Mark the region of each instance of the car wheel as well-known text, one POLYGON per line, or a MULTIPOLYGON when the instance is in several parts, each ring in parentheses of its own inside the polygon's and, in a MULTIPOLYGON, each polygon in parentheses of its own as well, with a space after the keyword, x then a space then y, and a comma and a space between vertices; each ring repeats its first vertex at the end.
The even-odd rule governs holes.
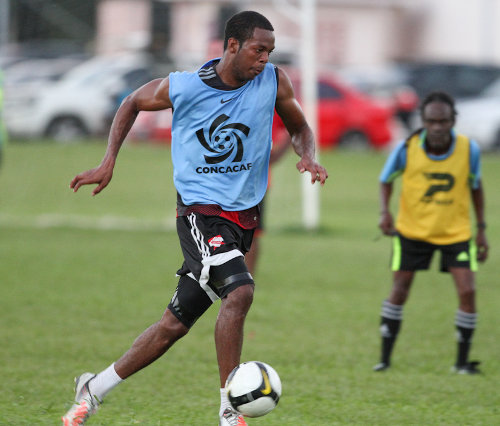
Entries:
POLYGON ((79 139, 84 138, 88 136, 88 132, 82 121, 75 117, 60 117, 53 120, 49 125, 46 131, 46 136, 57 141, 62 142, 70 142, 79 139))
POLYGON ((339 141, 338 146, 344 149, 355 150, 363 150, 368 148, 370 144, 368 137, 361 131, 353 130, 345 133, 340 137, 339 141))

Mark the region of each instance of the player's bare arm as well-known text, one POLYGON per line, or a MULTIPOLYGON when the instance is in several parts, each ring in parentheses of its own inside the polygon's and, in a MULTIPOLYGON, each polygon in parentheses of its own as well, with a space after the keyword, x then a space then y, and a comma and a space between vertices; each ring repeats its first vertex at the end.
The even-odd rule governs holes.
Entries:
POLYGON ((392 183, 380 183, 380 210, 379 227, 384 235, 388 235, 389 236, 394 235, 395 231, 393 217, 390 211, 390 201, 393 187, 392 183))
POLYGON ((120 106, 114 118, 111 128, 108 141, 107 149, 101 164, 97 167, 79 174, 71 181, 70 186, 75 192, 83 185, 94 184, 98 186, 93 190, 92 195, 96 195, 100 192, 108 185, 111 180, 116 159, 124 140, 134 123, 137 116, 140 111, 154 111, 171 108, 172 104, 169 95, 169 81, 166 77, 165 79, 155 79, 135 91, 125 99, 120 106))
POLYGON ((283 70, 279 69, 279 80, 276 103, 276 111, 281 118, 291 137, 292 145, 295 151, 301 158, 296 166, 300 173, 307 171, 311 173, 311 183, 318 181, 323 185, 328 177, 327 170, 315 161, 315 145, 313 132, 307 123, 301 107, 296 99, 292 85, 289 78, 283 70))

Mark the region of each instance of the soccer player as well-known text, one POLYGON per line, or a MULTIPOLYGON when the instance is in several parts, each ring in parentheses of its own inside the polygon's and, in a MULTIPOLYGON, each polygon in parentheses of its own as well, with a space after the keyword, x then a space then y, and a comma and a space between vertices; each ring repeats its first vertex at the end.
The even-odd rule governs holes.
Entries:
POLYGON ((391 367, 390 358, 403 318, 403 306, 408 297, 416 270, 427 270, 434 252, 438 250, 441 254, 440 270, 451 274, 458 294, 459 304, 455 317, 458 345, 457 357, 453 370, 461 374, 474 374, 479 372, 478 362, 470 362, 468 356, 477 319, 475 300, 475 273, 478 261, 485 261, 488 254, 488 245, 485 233, 484 200, 480 169, 480 152, 477 144, 464 135, 458 134, 453 130, 456 114, 454 100, 444 92, 432 92, 423 100, 420 110, 423 128, 416 131, 396 147, 387 160, 380 177, 380 198, 381 212, 379 226, 383 233, 393 237, 392 267, 393 273, 393 287, 388 299, 383 302, 381 314, 381 326, 382 346, 380 363, 374 367, 374 371, 383 371, 391 367), (402 184, 398 215, 395 225, 389 209, 393 186, 392 181, 402 174, 402 184), (477 236, 472 240, 470 211, 471 198, 476 220, 477 236))
MULTIPOLYGON (((269 183, 266 195, 260 203, 259 206, 260 220, 259 224, 255 230, 251 247, 245 256, 245 260, 248 269, 252 276, 255 276, 255 272, 257 267, 258 259, 260 255, 260 240, 264 231, 264 225, 266 200, 268 197, 271 178, 271 170, 269 172, 268 179, 269 183)), ((280 160, 288 149, 290 144, 288 136, 286 136, 278 143, 273 143, 273 147, 270 154, 269 164, 271 169, 273 164, 280 160)))
POLYGON ((226 22, 223 57, 208 62, 195 73, 175 72, 165 78, 151 81, 128 96, 118 109, 111 128, 107 150, 100 166, 77 175, 69 185, 76 192, 82 185, 97 184, 92 195, 100 193, 110 182, 119 150, 139 111, 149 111, 173 108, 172 143, 173 181, 178 194, 177 213, 177 230, 184 258, 183 264, 177 273, 179 277, 177 288, 161 319, 143 332, 122 357, 98 374, 84 373, 76 379, 75 403, 62 418, 64 425, 84 424, 88 417, 94 414, 107 393, 125 379, 159 358, 179 339, 186 335, 195 322, 217 299, 222 299, 215 327, 215 343, 221 383, 219 425, 246 425, 244 418, 231 408, 224 390, 227 375, 240 363, 244 321, 252 301, 255 283, 244 262, 244 254, 249 250, 259 218, 258 204, 264 196, 267 185, 273 116, 275 108, 291 136, 294 149, 300 158, 297 170, 311 173, 311 182, 324 184, 328 176, 326 170, 315 161, 314 136, 295 97, 289 78, 283 71, 270 63, 269 58, 275 46, 274 30, 270 22, 258 12, 245 11, 235 15, 226 22))

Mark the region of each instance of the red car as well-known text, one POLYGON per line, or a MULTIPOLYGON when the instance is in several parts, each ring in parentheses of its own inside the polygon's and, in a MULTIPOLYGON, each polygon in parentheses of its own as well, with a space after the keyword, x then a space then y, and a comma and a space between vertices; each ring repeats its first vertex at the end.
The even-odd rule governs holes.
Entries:
MULTIPOLYGON (((318 82, 318 106, 317 110, 318 118, 318 143, 320 148, 331 148, 339 145, 347 147, 368 147, 381 148, 390 143, 393 137, 394 117, 395 112, 393 108, 362 93, 356 89, 342 82, 333 75, 321 75, 318 82)), ((276 115, 273 130, 273 137, 278 140, 285 130, 282 121, 276 115)), ((300 85, 296 76, 288 72, 292 80, 295 91, 300 100, 300 85)))
MULTIPOLYGON (((370 97, 330 75, 326 76, 322 75, 319 80, 318 87, 318 142, 320 148, 329 148, 339 145, 350 147, 368 147, 381 148, 388 144, 393 139, 394 109, 389 106, 370 97)), ((170 142, 171 110, 152 113, 141 112, 131 131, 130 138, 137 139, 170 142)), ((276 142, 281 139, 286 131, 280 118, 276 114, 273 127, 273 138, 276 142)), ((297 96, 300 94, 300 84, 293 74, 288 72, 292 79, 297 96)))

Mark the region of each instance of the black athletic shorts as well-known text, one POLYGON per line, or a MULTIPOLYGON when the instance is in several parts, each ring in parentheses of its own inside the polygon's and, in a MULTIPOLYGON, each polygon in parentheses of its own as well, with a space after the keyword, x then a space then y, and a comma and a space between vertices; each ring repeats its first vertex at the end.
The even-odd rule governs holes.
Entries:
POLYGON ((472 240, 446 245, 438 245, 418 240, 409 239, 398 233, 393 238, 393 246, 391 264, 392 271, 407 271, 428 270, 435 250, 441 251, 440 268, 440 272, 449 272, 449 267, 458 267, 470 269, 473 271, 477 271, 476 245, 472 240))
POLYGON ((175 292, 167 308, 189 329, 217 299, 224 298, 232 291, 242 285, 253 285, 254 281, 245 263, 244 255, 249 249, 252 241, 254 230, 245 229, 230 221, 221 217, 204 215, 198 212, 192 212, 186 215, 177 216, 177 230, 184 259, 183 266, 176 272, 180 278, 175 292))
POLYGON ((253 280, 244 262, 236 262, 232 260, 240 257, 243 261, 245 253, 250 249, 254 230, 247 230, 228 220, 217 216, 208 216, 198 213, 192 213, 187 216, 178 216, 177 221, 177 230, 185 262, 176 274, 180 276, 188 275, 195 279, 205 291, 211 299, 224 297, 235 288, 242 284, 253 283, 253 280), (220 277, 224 275, 235 277, 230 285, 219 285, 220 277), (224 271, 226 263, 230 270, 224 271))

